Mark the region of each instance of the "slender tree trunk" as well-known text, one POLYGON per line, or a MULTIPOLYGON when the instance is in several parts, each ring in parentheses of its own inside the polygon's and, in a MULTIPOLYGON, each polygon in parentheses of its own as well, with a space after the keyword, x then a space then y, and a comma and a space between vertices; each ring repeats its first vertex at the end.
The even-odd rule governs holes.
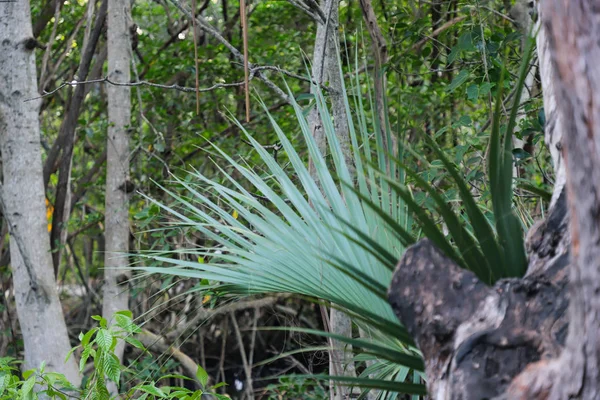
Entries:
POLYGON ((387 43, 378 24, 371 0, 360 0, 360 4, 363 15, 363 18, 369 32, 372 44, 374 59, 375 77, 374 84, 375 110, 382 139, 384 149, 391 154, 394 154, 396 150, 393 144, 394 141, 387 137, 386 120, 387 110, 385 109, 386 85, 386 75, 384 70, 384 66, 388 60, 387 43))
POLYGON ((11 262, 17 310, 25 347, 25 369, 36 368, 45 360, 49 370, 61 372, 74 384, 79 384, 80 378, 77 366, 73 356, 66 364, 64 360, 70 348, 69 338, 58 295, 54 278, 47 225, 41 154, 40 133, 38 115, 40 100, 25 101, 38 96, 35 57, 36 42, 33 38, 29 0, 0 3, 0 144, 3 172, 3 184, 0 193, 0 203, 3 215, 9 225, 11 262))
MULTIPOLYGON (((129 195, 132 189, 129 179, 129 143, 131 111, 130 88, 126 86, 115 86, 109 85, 107 89, 109 125, 108 129, 105 222, 106 251, 105 256, 105 277, 103 307, 103 317, 110 321, 116 311, 128 309, 129 295, 128 287, 130 274, 125 269, 129 263, 126 254, 129 249, 129 195)), ((130 82, 131 52, 129 34, 129 28, 131 21, 130 0, 108 0, 108 75, 110 79, 119 82, 130 82)), ((121 361, 123 355, 124 343, 120 342, 114 352, 121 361)), ((108 387, 112 393, 116 392, 116 387, 108 387)))
MULTIPOLYGON (((382 140, 383 147, 386 152, 397 155, 397 137, 387 137, 389 130, 387 126, 388 122, 386 117, 388 112, 385 105, 387 80, 384 66, 388 60, 388 56, 387 43, 379 25, 377 19, 371 0, 359 0, 364 22, 370 35, 372 50, 374 58, 374 99, 376 120, 382 140)), ((369 333, 360 328, 360 336, 369 340, 369 333)), ((367 396, 368 400, 376 398, 378 393, 371 391, 367 396)), ((389 174, 391 171, 391 160, 387 160, 386 167, 389 174)), ((372 365, 375 362, 369 361, 366 366, 372 365)))
MULTIPOLYGON (((545 26, 540 26, 536 40, 537 45, 539 68, 543 92, 543 98, 545 118, 545 141, 546 145, 550 151, 553 162, 555 174, 555 179, 554 188, 551 205, 555 204, 566 182, 566 172, 562 154, 562 146, 561 142, 563 130, 563 118, 557 109, 555 72, 551 62, 550 44, 545 26)), ((538 15, 543 14, 539 4, 537 4, 538 15)), ((538 26, 541 19, 538 16, 538 26)))
MULTIPOLYGON (((71 210, 71 173, 76 129, 85 96, 89 89, 89 85, 77 85, 74 90, 57 138, 47 155, 44 170, 44 183, 47 187, 51 175, 54 171, 55 164, 59 171, 55 199, 52 230, 50 235, 55 276, 58 276, 58 269, 60 265, 62 250, 66 243, 67 231, 67 224, 71 210)), ((80 64, 77 71, 77 79, 85 80, 88 76, 95 49, 101 35, 106 17, 107 7, 107 0, 103 0, 96 18, 96 22, 89 36, 89 40, 85 44, 80 64)), ((102 62, 100 57, 96 62, 102 62)))
MULTIPOLYGON (((524 49, 527 37, 531 33, 534 22, 531 17, 532 12, 534 8, 529 6, 529 0, 519 0, 511 11, 511 15, 518 14, 517 25, 523 35, 522 45, 521 48, 524 49), (513 11, 515 10, 520 10, 517 12, 513 11)), ((523 107, 531 98, 535 83, 535 77, 537 73, 537 65, 533 64, 531 67, 526 77, 519 107, 523 107)), ((525 149, 528 145, 528 139, 526 138, 519 139, 519 138, 513 135, 513 148, 518 149, 525 149)), ((525 168, 516 166, 513 167, 513 177, 522 177, 524 169, 525 168)), ((517 126, 525 117, 525 113, 517 115, 516 122, 517 126)), ((539 27, 539 23, 535 25, 539 27)))
MULTIPOLYGON (((322 11, 326 17, 326 21, 318 23, 312 63, 312 77, 320 85, 328 84, 335 130, 348 166, 352 175, 354 166, 352 161, 347 116, 345 107, 340 70, 338 50, 339 0, 327 0, 322 3, 322 11)), ((330 363, 330 374, 338 375, 356 376, 354 365, 352 361, 352 347, 336 340, 331 340, 330 363)), ((352 336, 352 321, 346 314, 331 307, 329 314, 329 328, 331 332, 350 337, 352 336)), ((322 154, 326 155, 327 145, 321 119, 316 106, 311 111, 308 118, 309 125, 312 133, 322 154)), ((346 399, 352 389, 337 385, 331 386, 331 398, 337 400, 346 399)), ((309 169, 314 176, 313 165, 309 164, 309 169)))

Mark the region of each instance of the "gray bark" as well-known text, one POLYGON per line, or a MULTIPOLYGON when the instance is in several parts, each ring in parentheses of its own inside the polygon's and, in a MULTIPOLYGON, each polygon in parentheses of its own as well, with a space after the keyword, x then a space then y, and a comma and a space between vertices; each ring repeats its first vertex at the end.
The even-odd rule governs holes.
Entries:
MULTIPOLYGON (((327 0, 322 3, 322 11, 326 18, 325 22, 318 21, 312 64, 312 78, 319 86, 328 83, 328 94, 331 101, 331 109, 335 130, 341 146, 344 157, 352 175, 354 167, 351 155, 348 122, 343 95, 338 52, 339 0, 327 0)), ((352 347, 336 340, 331 340, 330 363, 330 374, 338 375, 356 376, 354 365, 352 361, 352 347)), ((346 314, 341 311, 331 308, 329 316, 329 327, 331 332, 350 337, 352 336, 352 321, 346 314)), ((311 111, 308 118, 309 126, 313 135, 322 154, 326 155, 327 145, 321 119, 316 106, 311 111)), ((350 388, 337 385, 332 387, 331 394, 332 399, 345 399, 351 391, 350 388)), ((310 163, 309 168, 314 175, 313 167, 310 163)))
MULTIPOLYGON (((529 6, 529 0, 519 0, 510 11, 511 17, 517 22, 517 26, 523 35, 522 45, 521 48, 525 48, 526 39, 532 31, 532 27, 540 26, 532 20, 531 15, 533 14, 534 8, 529 6)), ((522 93, 519 107, 522 108, 531 98, 535 83, 535 77, 537 73, 537 64, 533 63, 526 77, 522 93)), ((518 149, 525 149, 526 141, 513 136, 513 148, 518 149)), ((526 117, 525 113, 517 114, 516 122, 516 126, 519 127, 520 122, 526 117)), ((515 165, 513 168, 513 177, 519 177, 519 168, 515 165)))
POLYGON ((538 34, 536 39, 539 64, 539 69, 543 91, 543 98, 545 117, 546 121, 545 128, 545 142, 551 154, 554 166, 555 176, 554 190, 551 202, 551 206, 556 202, 566 182, 566 176, 565 167, 561 151, 562 147, 561 140, 564 129, 562 117, 557 109, 557 102, 555 92, 555 85, 556 79, 554 70, 552 64, 548 38, 545 27, 539 25, 540 17, 543 13, 538 2, 537 7, 539 16, 537 26, 539 26, 538 34))
MULTIPOLYGON (((129 195, 132 189, 129 179, 129 127, 131 115, 130 87, 109 85, 107 89, 109 122, 107 144, 106 206, 105 211, 105 236, 106 240, 104 297, 103 302, 103 317, 110 321, 115 312, 128 309, 129 296, 128 281, 131 273, 126 270, 128 263, 127 253, 129 249, 129 195)), ((116 82, 130 82, 131 54, 129 32, 131 17, 130 0, 108 0, 108 77, 116 82)), ((120 342, 115 350, 115 354, 122 359, 125 342, 120 342)), ((116 391, 116 387, 108 387, 112 394, 116 391)))
POLYGON ((9 225, 11 262, 17 310, 25 347, 25 369, 39 368, 42 361, 46 361, 48 369, 62 373, 75 385, 79 384, 80 378, 77 366, 73 357, 65 364, 64 359, 70 348, 69 338, 54 279, 46 216, 38 115, 40 100, 24 101, 38 96, 36 79, 35 42, 33 38, 29 0, 0 3, 0 147, 2 155, 3 183, 0 195, 3 216, 9 225))

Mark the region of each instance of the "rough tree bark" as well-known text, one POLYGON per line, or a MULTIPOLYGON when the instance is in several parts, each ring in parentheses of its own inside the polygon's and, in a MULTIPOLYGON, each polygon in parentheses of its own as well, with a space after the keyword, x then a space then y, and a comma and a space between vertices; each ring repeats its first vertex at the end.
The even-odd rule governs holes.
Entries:
POLYGON ((65 364, 64 357, 71 348, 54 278, 47 225, 41 155, 40 132, 38 116, 40 100, 25 101, 38 96, 35 56, 36 42, 33 38, 29 0, 0 3, 0 144, 3 172, 3 183, 0 192, 0 203, 3 215, 9 226, 11 263, 17 311, 25 348, 25 369, 38 368, 42 361, 46 361, 48 368, 64 374, 73 384, 79 384, 80 377, 74 357, 65 364))
MULTIPOLYGON (((107 142, 107 173, 106 177, 105 236, 106 240, 104 297, 103 302, 103 317, 110 321, 116 311, 128 309, 129 297, 128 282, 130 274, 125 268, 128 264, 127 253, 129 249, 129 195, 132 189, 129 179, 129 142, 131 110, 130 87, 109 85, 107 89, 109 122, 107 142)), ((129 29, 131 22, 130 0, 108 0, 108 75, 111 80, 125 83, 130 81, 131 50, 130 46, 129 29)), ((120 342, 114 352, 121 361, 123 354, 124 342, 120 342)), ((116 391, 116 387, 108 387, 112 394, 116 391)))
POLYGON ((389 292, 389 299, 397 315, 414 337, 425 358, 429 394, 432 399, 478 399, 533 400, 600 399, 600 344, 597 334, 600 327, 600 176, 600 71, 597 67, 600 60, 600 6, 596 0, 544 0, 541 4, 542 33, 538 40, 542 75, 554 76, 554 89, 545 86, 544 102, 553 97, 555 117, 548 119, 547 129, 554 129, 548 144, 562 153, 566 174, 566 189, 562 189, 558 181, 554 203, 546 220, 534 226, 527 236, 529 267, 524 279, 503 279, 491 287, 485 286, 472 273, 460 269, 429 242, 425 240, 410 248, 399 264, 389 292))

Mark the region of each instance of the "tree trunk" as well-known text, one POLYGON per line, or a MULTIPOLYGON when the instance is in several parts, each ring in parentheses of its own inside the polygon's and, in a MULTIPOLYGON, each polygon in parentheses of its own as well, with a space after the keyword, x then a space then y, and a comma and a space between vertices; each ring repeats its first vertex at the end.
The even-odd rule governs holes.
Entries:
MULTIPOLYGON (((555 92, 556 79, 551 59, 550 44, 545 27, 540 25, 536 40, 539 64, 539 69, 543 91, 544 112, 546 121, 545 126, 545 142, 551 154, 554 166, 555 176, 554 190, 551 202, 551 206, 556 202, 566 182, 566 177, 565 166, 563 161, 561 140, 564 129, 563 124, 563 118, 557 109, 557 102, 555 92)), ((537 3, 538 17, 537 26, 541 19, 542 11, 537 3)))
POLYGON ((386 76, 384 67, 388 60, 387 42, 381 31, 372 5, 371 0, 359 0, 364 20, 371 39, 374 59, 375 78, 374 83, 375 113, 376 113, 383 146, 385 151, 395 155, 397 149, 392 138, 387 138, 387 118, 386 120, 387 111, 385 106, 386 86, 386 76))
POLYGON ((429 393, 432 399, 482 399, 529 400, 600 399, 600 344, 597 335, 600 329, 600 186, 600 101, 596 98, 600 92, 600 70, 596 67, 600 61, 600 8, 594 0, 543 0, 540 12, 542 28, 538 38, 547 122, 546 134, 557 168, 565 165, 566 189, 557 181, 552 207, 545 221, 534 226, 527 236, 529 267, 525 278, 500 280, 494 287, 487 287, 471 273, 461 269, 426 240, 410 248, 401 261, 395 273, 389 294, 390 301, 399 318, 413 335, 425 358, 429 393))
MULTIPOLYGON (((106 251, 105 256, 105 277, 103 307, 103 317, 110 321, 116 311, 128 309, 129 293, 128 289, 130 273, 125 270, 128 264, 129 236, 129 195, 133 188, 129 178, 129 142, 131 109, 130 94, 130 87, 109 85, 107 89, 109 125, 108 129, 105 222, 106 251)), ((129 35, 129 27, 131 23, 130 0, 108 0, 108 76, 113 81, 126 83, 130 81, 131 49, 129 35)), ((114 353, 122 360, 124 343, 120 341, 114 353)), ((117 388, 109 386, 109 391, 114 394, 117 388)))
MULTIPOLYGON (((313 54, 312 71, 312 77, 318 85, 323 85, 328 81, 328 94, 331 101, 334 127, 341 146, 344 157, 352 175, 354 167, 351 154, 348 123, 343 94, 338 51, 339 0, 327 0, 322 3, 322 10, 327 20, 317 22, 317 30, 313 54)), ((356 376, 354 365, 352 361, 352 347, 336 340, 330 340, 331 349, 330 354, 330 374, 337 375, 356 376)), ((350 337, 352 336, 352 321, 344 312, 331 308, 329 314, 329 330, 334 333, 350 337)), ((315 104, 308 117, 309 126, 320 151, 324 156, 327 152, 326 138, 321 119, 315 104)), ((331 386, 331 399, 345 399, 352 390, 339 385, 331 386)), ((313 167, 309 160, 309 169, 314 176, 313 167)))
POLYGON ((64 360, 71 346, 55 283, 47 227, 41 154, 40 133, 38 115, 40 100, 27 100, 38 96, 36 75, 35 50, 37 42, 33 39, 29 0, 2 3, 0 7, 0 147, 2 155, 3 183, 0 193, 0 203, 4 217, 9 226, 11 262, 17 310, 25 347, 25 369, 39 368, 42 361, 46 361, 48 369, 62 373, 75 385, 79 384, 80 378, 77 366, 73 356, 66 364, 64 360))

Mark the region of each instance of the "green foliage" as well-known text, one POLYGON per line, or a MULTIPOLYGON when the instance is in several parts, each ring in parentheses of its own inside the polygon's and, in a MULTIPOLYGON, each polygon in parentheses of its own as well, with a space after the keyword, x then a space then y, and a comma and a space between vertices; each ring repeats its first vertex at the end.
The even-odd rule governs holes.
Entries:
MULTIPOLYGON (((16 360, 10 357, 0 358, 0 400, 36 400, 42 396, 45 398, 65 400, 70 399, 88 399, 109 400, 110 396, 106 384, 109 380, 119 385, 121 373, 126 370, 114 353, 118 341, 123 340, 142 351, 146 351, 142 343, 132 336, 141 332, 141 328, 133 322, 132 313, 127 310, 115 312, 115 323, 109 326, 107 320, 99 316, 91 317, 100 324, 85 333, 80 334, 79 339, 81 344, 70 351, 66 358, 71 357, 76 350, 81 349, 80 370, 83 373, 89 359, 93 361, 94 368, 82 389, 74 387, 62 374, 46 371, 44 362, 39 369, 26 370, 20 378, 16 360)), ((143 400, 147 399, 190 400, 200 400, 205 393, 220 399, 230 398, 215 392, 223 383, 208 387, 208 373, 200 365, 195 376, 203 389, 191 390, 183 387, 159 385, 154 381, 139 384, 122 394, 131 399, 143 400)), ((159 378, 158 381, 174 377, 190 381, 188 377, 177 375, 166 375, 159 378)))
MULTIPOLYGON (((386 299, 385 290, 391 278, 391 263, 398 259, 404 248, 403 240, 383 222, 385 217, 410 228, 403 201, 393 194, 386 179, 376 178, 371 169, 364 165, 363 159, 382 165, 387 165, 387 154, 371 143, 367 117, 361 97, 355 96, 356 107, 352 109, 346 101, 347 114, 357 110, 357 122, 349 118, 351 142, 353 146, 352 161, 355 166, 355 187, 330 115, 322 93, 317 93, 316 104, 322 119, 331 158, 327 159, 320 151, 311 133, 302 108, 294 102, 297 121, 315 170, 311 174, 303 160, 281 128, 265 109, 293 171, 291 176, 260 143, 240 125, 247 139, 261 157, 264 167, 252 169, 242 165, 216 146, 215 151, 241 176, 255 188, 250 191, 222 167, 222 173, 231 188, 196 171, 189 174, 192 179, 175 179, 186 192, 184 196, 165 188, 173 200, 173 204, 152 201, 178 219, 177 229, 188 228, 199 232, 212 240, 214 244, 188 253, 195 258, 202 257, 203 263, 172 257, 170 253, 145 255, 148 259, 171 265, 139 268, 144 271, 223 282, 223 289, 240 294, 278 292, 289 292, 333 302, 350 314, 356 323, 374 334, 368 339, 336 337, 383 363, 394 364, 396 368, 423 369, 423 363, 416 349, 411 347, 412 339, 396 319, 386 299), (367 238, 383 250, 379 255, 369 253, 362 243, 367 238), (374 212, 369 203, 388 211, 384 215, 374 212)), ((423 384, 390 381, 384 390, 423 393, 423 384)), ((347 383, 371 387, 368 378, 362 377, 347 383)), ((401 172, 391 163, 392 176, 401 177, 401 172)), ((333 336, 327 332, 310 331, 325 336, 333 336)))
POLYGON ((4 357, 0 359, 0 400, 37 400, 38 396, 45 395, 52 399, 57 399, 66 400, 69 393, 75 390, 62 374, 45 371, 45 365, 43 362, 39 369, 25 370, 20 378, 19 370, 16 365, 17 361, 10 357, 4 357))
MULTIPOLYGON (((439 24, 465 17, 437 36, 432 36, 432 4, 400 1, 375 4, 379 22, 388 39, 387 88, 388 134, 400 137, 401 157, 387 171, 388 157, 379 150, 378 123, 369 109, 370 82, 354 77, 348 96, 356 176, 350 179, 333 132, 323 96, 310 95, 308 82, 289 79, 290 92, 300 94, 294 107, 276 107, 281 100, 255 78, 250 85, 273 111, 263 112, 260 102, 252 102, 253 121, 242 128, 223 117, 223 109, 242 116, 243 98, 235 87, 202 93, 200 115, 195 115, 195 95, 144 87, 133 88, 131 177, 137 188, 158 202, 134 195, 131 202, 132 230, 138 233, 134 251, 152 249, 159 255, 147 265, 164 272, 182 233, 193 229, 206 243, 199 251, 190 250, 170 272, 176 275, 211 278, 198 286, 214 306, 226 291, 241 293, 288 292, 335 302, 352 316, 356 324, 373 332, 375 347, 367 339, 351 338, 363 385, 369 377, 402 383, 422 384, 419 353, 387 305, 385 295, 393 268, 406 247, 422 236, 431 237, 446 253, 487 282, 522 271, 521 229, 531 223, 541 198, 548 199, 548 180, 541 170, 549 165, 542 145, 544 118, 539 95, 520 107, 515 99, 511 111, 512 126, 503 127, 500 111, 490 132, 485 124, 493 98, 502 99, 504 92, 519 86, 516 72, 520 64, 521 35, 500 15, 507 12, 499 0, 486 3, 443 2, 439 24), (326 119, 326 134, 333 137, 326 154, 318 154, 302 122, 311 107, 318 107, 326 119), (513 197, 512 179, 496 179, 491 185, 484 167, 493 160, 503 174, 515 163, 523 172, 517 181, 519 198, 513 197), (180 217, 181 225, 169 230, 155 229, 169 223, 160 212, 159 202, 180 217), (509 149, 512 134, 538 147, 509 149), (319 164, 314 179, 303 167, 309 156, 319 164), (170 172, 178 173, 192 163, 194 172, 170 182, 170 172), (512 116, 518 108, 524 115, 518 126, 512 116), (285 148, 278 153, 266 147, 277 146, 281 137, 285 148), (422 49, 413 49, 414 44, 425 39, 422 49), (424 146, 419 137, 436 141, 424 146), (490 142, 496 155, 488 158, 490 142)), ((78 197, 69 222, 69 254, 76 262, 85 258, 84 272, 65 267, 65 282, 101 275, 104 196, 103 166, 86 180, 106 148, 105 87, 91 84, 78 124, 72 177, 78 197)), ((176 34, 186 21, 169 3, 140 1, 133 8, 133 20, 137 24, 139 45, 134 68, 141 78, 153 82, 195 86, 192 29, 176 34)), ((287 2, 257 2, 250 13, 250 61, 257 65, 277 65, 299 75, 306 70, 301 52, 310 53, 314 40, 314 22, 287 2)), ((47 92, 70 79, 80 60, 87 3, 81 0, 65 4, 54 40, 51 22, 38 39, 50 46, 47 92)), ((124 382, 124 369, 116 369, 111 350, 115 339, 136 340, 124 327, 100 325, 87 332, 78 353, 98 367, 85 383, 100 394, 104 383, 89 383, 109 379, 124 382)), ((200 87, 240 81, 244 73, 222 45, 206 35, 199 37, 200 87)), ((370 47, 361 29, 361 12, 355 1, 340 9, 344 43, 356 52, 355 60, 341 52, 344 70, 363 65, 369 75, 370 47)), ((237 2, 206 2, 201 13, 237 47, 241 46, 237 2)), ((43 99, 42 140, 51 146, 56 138, 70 96, 67 89, 43 99)), ((310 380, 299 377, 300 383, 283 382, 285 393, 300 393, 310 380)), ((18 337, 9 342, 9 354, 19 354, 22 344, 18 337)), ((47 192, 51 203, 56 190, 57 176, 52 174, 47 192)), ((32 2, 32 16, 42 15, 43 2, 32 2)), ((161 366, 156 367, 141 380, 157 380, 161 366)), ((163 279, 161 290, 173 287, 177 278, 163 279)), ((280 85, 285 82, 273 72, 262 70, 280 85)), ((7 267, 0 267, 2 285, 6 280, 7 267)), ((7 324, 0 334, 8 338, 12 334, 7 324)), ((133 297, 148 288, 132 288, 133 297)), ((394 395, 382 389, 381 398, 394 395)), ((145 383, 147 391, 158 385, 145 383)), ((409 388, 418 393, 422 385, 409 388)))
MULTIPOLYGON (((463 267, 471 269, 484 281, 490 283, 501 277, 519 275, 524 267, 523 233, 512 210, 512 154, 510 146, 516 116, 511 113, 503 140, 498 136, 500 113, 496 108, 491 138, 490 181, 493 219, 482 210, 480 201, 473 194, 468 182, 435 139, 422 134, 423 141, 437 159, 427 165, 434 170, 446 170, 439 176, 453 184, 464 218, 448 204, 448 198, 404 162, 404 153, 412 153, 420 163, 424 158, 408 146, 399 146, 400 159, 390 159, 381 148, 382 139, 376 121, 372 132, 368 127, 369 116, 360 96, 346 97, 347 114, 356 116, 348 120, 353 151, 350 162, 355 165, 354 176, 350 171, 323 94, 317 91, 315 100, 327 139, 329 158, 322 154, 310 132, 305 114, 297 103, 293 103, 297 122, 314 168, 312 174, 282 129, 263 106, 293 171, 292 176, 243 126, 239 126, 262 160, 262 166, 251 168, 235 160, 216 145, 212 147, 234 171, 254 188, 250 190, 219 164, 225 184, 193 170, 185 179, 176 178, 180 192, 163 188, 173 199, 171 204, 150 200, 178 219, 177 229, 195 230, 212 240, 213 244, 188 253, 208 261, 200 263, 185 260, 168 252, 148 254, 146 258, 168 265, 139 268, 144 271, 221 282, 223 289, 235 294, 289 292, 334 303, 349 314, 357 325, 372 332, 371 338, 350 338, 319 331, 296 328, 299 332, 323 335, 353 346, 359 354, 356 359, 367 371, 356 378, 323 375, 311 377, 369 389, 377 388, 379 397, 395 397, 394 393, 425 394, 422 378, 423 363, 404 328, 396 322, 386 299, 391 272, 404 249, 422 235, 427 236, 463 267), (405 177, 432 201, 420 201, 405 181, 405 177), (503 157, 495 159, 495 146, 502 141, 503 157), (412 216, 421 229, 414 230, 412 216), (444 233, 438 215, 449 232, 444 233)), ((527 69, 522 68, 513 110, 519 108, 519 95, 527 69)), ((457 123, 458 127, 472 125, 471 117, 463 117, 457 123)), ((503 81, 500 77, 497 90, 498 104, 502 101, 503 81)), ((360 93, 357 79, 353 84, 352 93, 360 93)), ((383 132, 390 137, 390 127, 385 125, 383 132)), ((457 89, 462 82, 450 86, 449 91, 457 89)), ((524 59, 529 60, 530 46, 524 59)))
POLYGON ((269 384, 266 388, 267 395, 266 400, 293 399, 318 400, 325 400, 329 399, 329 392, 324 389, 315 379, 309 378, 303 378, 289 374, 288 376, 280 377, 277 383, 269 384))
MULTIPOLYGON (((448 177, 458 188, 463 209, 468 217, 469 229, 450 206, 445 198, 430 184, 409 167, 397 159, 396 162, 412 180, 415 185, 427 193, 433 199, 435 208, 448 230, 449 236, 445 235, 429 213, 414 199, 409 187, 397 183, 374 165, 374 169, 388 182, 393 191, 405 201, 407 206, 414 215, 424 234, 449 256, 464 268, 472 270, 483 282, 492 283, 501 278, 512 276, 522 276, 526 270, 527 262, 525 254, 523 229, 513 211, 513 163, 512 140, 517 112, 533 46, 533 38, 527 38, 523 61, 510 115, 503 136, 500 132, 503 78, 502 73, 498 85, 496 106, 494 111, 490 141, 489 177, 495 224, 494 230, 478 204, 463 176, 434 139, 426 135, 422 135, 423 140, 439 159, 448 173, 448 177)), ((391 219, 385 219, 392 226, 399 236, 405 238, 405 246, 413 241, 411 233, 391 219)), ((382 251, 371 245, 371 253, 378 254, 382 251)), ((374 208, 384 219, 386 210, 374 208)))

